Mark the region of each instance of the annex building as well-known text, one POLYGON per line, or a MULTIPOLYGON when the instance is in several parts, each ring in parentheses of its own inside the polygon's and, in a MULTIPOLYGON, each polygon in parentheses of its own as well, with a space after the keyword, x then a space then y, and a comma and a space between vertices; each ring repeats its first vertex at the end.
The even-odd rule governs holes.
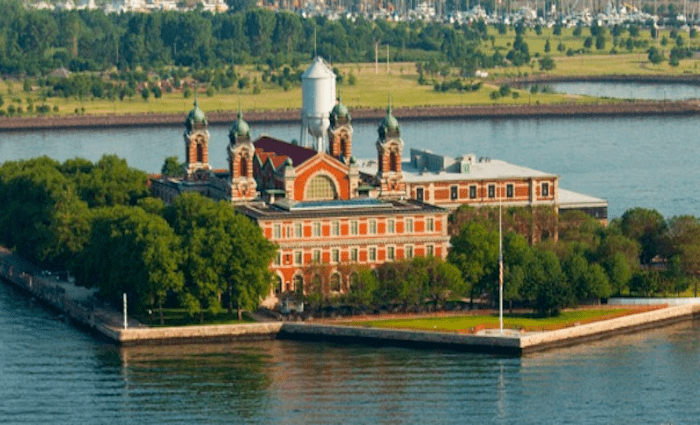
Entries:
POLYGON ((424 256, 446 257, 449 245, 448 213, 461 204, 519 206, 550 205, 559 209, 581 209, 603 220, 607 217, 607 203, 602 200, 558 189, 558 176, 495 160, 477 159, 471 154, 452 159, 426 150, 412 149, 406 154, 399 124, 390 107, 378 126, 375 159, 358 160, 352 155, 353 139, 352 119, 348 110, 335 96, 335 76, 321 58, 317 58, 302 76, 303 105, 301 115, 302 129, 301 142, 288 142, 264 136, 252 141, 250 127, 239 110, 238 118, 230 127, 227 150, 228 170, 213 170, 209 163, 209 132, 206 117, 196 101, 185 122, 185 175, 181 178, 161 177, 152 180, 152 193, 168 203, 181 193, 195 191, 212 198, 226 201, 260 226, 265 236, 280 247, 270 267, 276 281, 269 303, 288 293, 307 290, 310 285, 321 285, 325 293, 344 293, 352 284, 354 265, 374 267, 385 262, 424 256))

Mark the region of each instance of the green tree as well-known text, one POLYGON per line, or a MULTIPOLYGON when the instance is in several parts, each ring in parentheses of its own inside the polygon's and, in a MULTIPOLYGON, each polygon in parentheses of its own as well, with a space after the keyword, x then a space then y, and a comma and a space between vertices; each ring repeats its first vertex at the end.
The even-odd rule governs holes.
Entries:
POLYGON ((664 61, 665 59, 664 55, 663 54, 659 49, 654 46, 653 46, 649 48, 648 53, 648 57, 649 61, 653 64, 658 64, 664 61))
POLYGON ((170 156, 165 158, 164 163, 161 169, 162 176, 171 177, 181 177, 185 175, 184 163, 180 162, 177 156, 170 156))
POLYGON ((534 305, 538 313, 543 316, 555 316, 559 314, 562 308, 568 306, 571 302, 572 296, 570 287, 566 281, 566 277, 561 269, 559 261, 555 254, 551 251, 547 251, 535 250, 534 260, 528 264, 525 273, 525 278, 522 291, 526 299, 530 300, 534 305))
POLYGON ((349 288, 348 301, 354 308, 368 308, 374 306, 377 302, 377 292, 379 287, 379 283, 375 274, 370 268, 363 268, 349 274, 352 278, 349 288))
POLYGON ((91 207, 122 205, 135 205, 138 200, 148 195, 147 176, 145 172, 129 167, 125 160, 114 155, 105 155, 87 172, 77 172, 73 176, 77 191, 82 199, 91 207))
POLYGON ((448 255, 448 261, 459 269, 465 282, 470 290, 470 300, 472 304, 474 296, 484 290, 491 289, 498 269, 498 232, 490 231, 482 224, 470 221, 461 227, 460 232, 450 239, 452 247, 448 255))
POLYGON ((660 249, 662 245, 662 239, 667 227, 665 220, 658 211, 638 207, 626 211, 621 218, 620 227, 623 235, 630 238, 638 241, 641 247, 641 254, 640 259, 642 264, 648 264, 654 256, 660 253, 660 249))
POLYGON ((547 55, 542 58, 539 61, 540 70, 546 71, 551 70, 552 70, 556 67, 556 63, 551 56, 547 55))

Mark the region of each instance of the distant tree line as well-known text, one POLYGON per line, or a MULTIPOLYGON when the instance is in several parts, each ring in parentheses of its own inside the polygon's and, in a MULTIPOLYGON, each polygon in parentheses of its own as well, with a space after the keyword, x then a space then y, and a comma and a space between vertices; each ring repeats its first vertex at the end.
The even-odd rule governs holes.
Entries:
POLYGON ((268 293, 270 282, 268 267, 274 253, 274 246, 264 238, 259 228, 228 205, 191 193, 179 197, 167 208, 159 199, 148 197, 147 175, 128 166, 125 160, 112 155, 107 155, 95 163, 77 157, 61 163, 45 157, 24 161, 5 162, 0 168, 0 196, 6 200, 0 208, 0 242, 34 263, 53 270, 71 271, 78 285, 98 288, 100 297, 118 305, 122 293, 126 293, 135 311, 159 308, 161 314, 164 305, 185 307, 190 314, 203 320, 205 313, 216 313, 226 306, 229 311, 256 308, 260 298, 268 293))
POLYGON ((369 21, 363 18, 331 20, 324 17, 303 18, 291 12, 275 12, 254 8, 223 14, 214 14, 199 11, 105 14, 99 10, 54 11, 26 9, 19 0, 0 0, 4 12, 0 18, 0 73, 15 75, 45 75, 56 68, 65 67, 72 71, 106 71, 115 67, 121 71, 141 69, 149 70, 172 65, 202 69, 234 64, 267 64, 276 69, 287 63, 294 68, 310 59, 316 52, 332 62, 359 62, 374 61, 376 44, 381 50, 380 54, 385 58, 384 46, 389 45, 391 61, 413 61, 437 58, 457 64, 489 61, 478 49, 480 40, 486 39, 486 25, 467 26, 427 23, 422 21, 390 23, 381 20, 369 21))

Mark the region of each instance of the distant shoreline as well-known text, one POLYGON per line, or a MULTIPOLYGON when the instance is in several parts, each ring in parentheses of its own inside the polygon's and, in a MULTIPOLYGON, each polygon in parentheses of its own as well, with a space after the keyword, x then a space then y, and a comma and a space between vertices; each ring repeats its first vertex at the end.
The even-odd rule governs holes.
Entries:
MULTIPOLYGON (((444 119, 543 118, 556 118, 669 115, 694 115, 700 113, 700 103, 696 101, 623 101, 614 103, 589 104, 569 103, 530 105, 501 105, 497 104, 472 106, 430 106, 393 109, 393 113, 398 119, 419 120, 444 119)), ((159 126, 174 126, 184 124, 186 111, 180 113, 158 113, 119 115, 79 115, 24 117, 0 117, 0 131, 24 131, 62 129, 146 127, 159 126)), ((300 111, 296 109, 266 111, 245 111, 246 121, 252 123, 295 123, 300 121, 300 111)), ((381 108, 350 108, 353 120, 358 121, 379 120, 384 116, 385 110, 381 108)), ((236 121, 237 111, 223 111, 207 112, 207 119, 211 125, 227 125, 236 121)), ((516 83, 555 81, 552 79, 519 79, 516 83)))

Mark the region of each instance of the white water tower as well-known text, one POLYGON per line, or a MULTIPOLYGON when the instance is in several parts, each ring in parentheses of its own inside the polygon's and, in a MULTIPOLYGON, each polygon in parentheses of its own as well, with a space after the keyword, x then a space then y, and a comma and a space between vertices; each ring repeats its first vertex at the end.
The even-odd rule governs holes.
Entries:
POLYGON ((326 64, 321 57, 316 57, 313 63, 302 75, 302 105, 301 116, 302 120, 301 137, 300 136, 302 146, 315 148, 319 152, 324 149, 324 142, 327 138, 327 131, 330 125, 329 118, 330 113, 335 105, 336 95, 336 76, 326 64))

